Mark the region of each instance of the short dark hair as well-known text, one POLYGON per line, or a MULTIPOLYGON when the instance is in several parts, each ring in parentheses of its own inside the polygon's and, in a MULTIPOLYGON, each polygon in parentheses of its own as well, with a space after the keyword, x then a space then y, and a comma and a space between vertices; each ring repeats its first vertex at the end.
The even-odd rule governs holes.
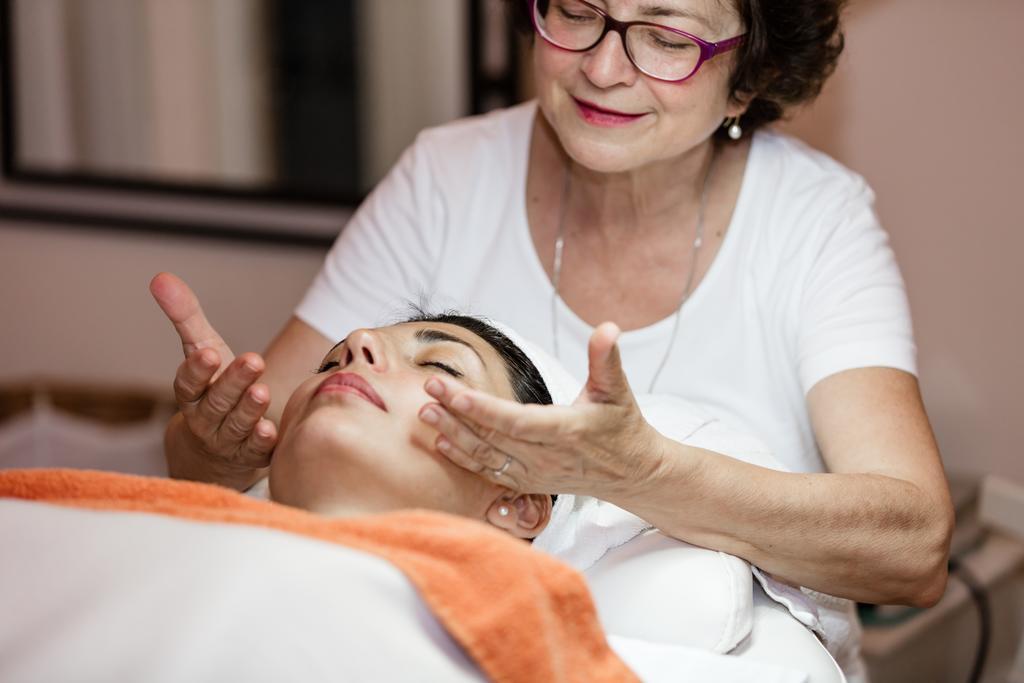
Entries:
POLYGON ((538 369, 525 353, 502 332, 482 318, 466 315, 453 311, 448 311, 438 314, 430 313, 415 306, 414 313, 402 322, 414 322, 451 324, 463 328, 484 340, 495 350, 504 363, 507 376, 517 401, 526 404, 553 404, 552 398, 545 382, 538 369))
MULTIPOLYGON (((845 44, 840 19, 847 0, 718 0, 734 3, 746 30, 746 38, 738 49, 731 84, 731 97, 741 100, 752 98, 740 122, 745 132, 750 132, 779 119, 793 106, 813 100, 820 92, 824 83, 833 72, 845 44)), ((505 0, 517 27, 524 32, 533 32, 530 14, 530 3, 526 0, 505 0)), ((725 130, 720 127, 715 137, 723 141, 729 140, 725 130)))

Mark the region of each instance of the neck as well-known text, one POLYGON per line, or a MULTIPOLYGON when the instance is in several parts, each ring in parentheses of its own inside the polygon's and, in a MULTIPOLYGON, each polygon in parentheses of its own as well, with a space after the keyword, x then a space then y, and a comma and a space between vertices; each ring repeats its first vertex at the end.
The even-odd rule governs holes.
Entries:
POLYGON ((657 161, 636 169, 610 173, 598 172, 575 163, 558 147, 561 162, 571 173, 569 206, 574 224, 607 233, 631 233, 669 229, 677 230, 682 216, 693 216, 697 211, 712 160, 716 153, 715 142, 708 140, 683 154, 669 159, 657 161))

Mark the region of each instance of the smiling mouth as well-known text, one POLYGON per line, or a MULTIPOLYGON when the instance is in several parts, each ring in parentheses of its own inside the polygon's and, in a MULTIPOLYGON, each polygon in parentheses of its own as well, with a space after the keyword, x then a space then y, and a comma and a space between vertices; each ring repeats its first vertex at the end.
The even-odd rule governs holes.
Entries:
POLYGON ((582 99, 572 97, 581 116, 590 123, 594 123, 600 125, 620 125, 632 122, 645 116, 647 114, 634 114, 608 109, 582 99))
POLYGON ((369 383, 358 374, 346 372, 338 372, 331 375, 320 384, 314 395, 333 392, 354 394, 371 403, 386 413, 387 407, 381 398, 369 383))

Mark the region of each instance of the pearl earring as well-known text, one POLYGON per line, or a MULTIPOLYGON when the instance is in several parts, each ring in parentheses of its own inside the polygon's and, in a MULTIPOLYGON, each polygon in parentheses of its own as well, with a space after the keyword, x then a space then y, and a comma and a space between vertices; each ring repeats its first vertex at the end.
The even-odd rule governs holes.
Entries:
POLYGON ((723 127, 727 127, 727 133, 730 139, 734 140, 738 140, 742 137, 743 131, 740 125, 740 117, 727 118, 723 123, 723 127))
POLYGON ((498 509, 499 516, 503 517, 507 517, 510 513, 510 508, 506 505, 501 505, 498 509))

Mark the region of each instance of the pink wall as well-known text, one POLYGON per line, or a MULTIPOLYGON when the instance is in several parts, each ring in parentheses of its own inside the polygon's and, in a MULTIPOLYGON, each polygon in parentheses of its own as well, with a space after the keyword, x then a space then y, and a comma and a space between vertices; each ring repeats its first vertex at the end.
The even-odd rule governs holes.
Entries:
MULTIPOLYGON (((950 470, 995 471, 1024 482, 1020 435, 1024 418, 1024 308, 1019 300, 1024 293, 1024 189, 1024 137, 1019 126, 1024 105, 1024 61, 1018 46, 1024 3, 1020 0, 900 0, 854 0, 848 22, 848 49, 838 72, 817 104, 795 119, 789 128, 866 176, 878 193, 878 206, 901 262, 913 302, 924 394, 950 470)), ((318 268, 321 252, 114 233, 68 232, 0 223, 0 382, 36 375, 165 386, 179 360, 177 343, 145 291, 149 277, 159 269, 177 270, 202 291, 210 316, 240 348, 260 349, 284 319, 318 268)))
POLYGON ((1024 135, 1021 124, 1024 107, 1024 59, 1019 47, 1024 5, 1020 0, 976 0, 971 3, 948 0, 855 0, 847 18, 848 49, 836 74, 817 103, 792 121, 788 128, 864 175, 877 192, 879 213, 889 231, 908 284, 918 340, 921 377, 926 401, 949 470, 1000 472, 1024 483, 1024 397, 1024 274, 1024 135))

